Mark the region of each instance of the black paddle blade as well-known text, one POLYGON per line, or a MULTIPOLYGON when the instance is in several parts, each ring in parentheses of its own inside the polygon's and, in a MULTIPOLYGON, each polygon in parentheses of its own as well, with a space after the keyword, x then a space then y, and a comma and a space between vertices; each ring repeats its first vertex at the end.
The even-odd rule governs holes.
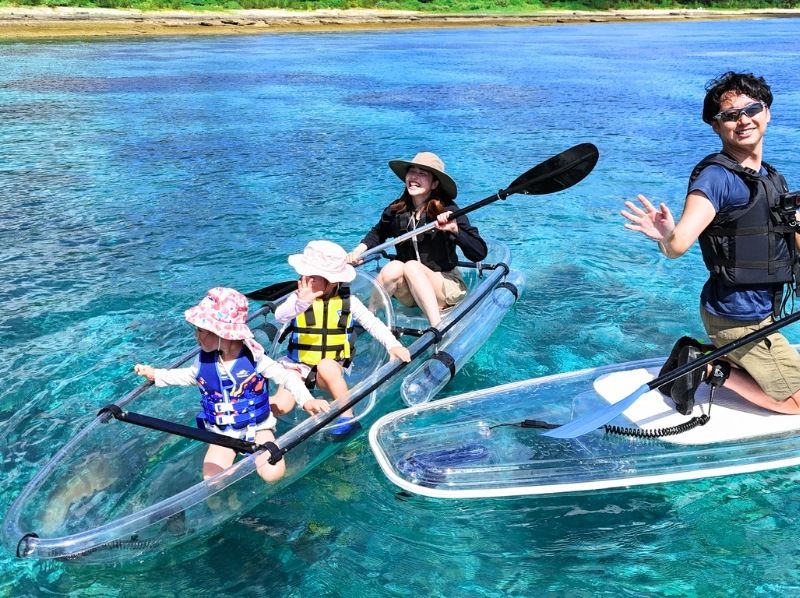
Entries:
POLYGON ((569 188, 582 180, 592 171, 598 160, 599 154, 597 147, 590 143, 582 143, 556 155, 537 165, 514 180, 504 192, 504 196, 515 194, 537 195, 554 193, 569 188))
POLYGON ((273 284, 258 290, 247 293, 244 294, 249 299, 260 301, 273 301, 280 298, 297 289, 298 280, 285 281, 273 284))

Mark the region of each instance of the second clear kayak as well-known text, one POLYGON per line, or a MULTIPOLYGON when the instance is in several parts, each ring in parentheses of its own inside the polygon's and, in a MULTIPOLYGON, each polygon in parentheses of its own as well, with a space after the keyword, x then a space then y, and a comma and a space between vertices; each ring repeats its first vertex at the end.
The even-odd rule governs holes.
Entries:
POLYGON ((404 490, 426 496, 452 499, 572 493, 722 476, 800 465, 800 417, 773 413, 750 404, 723 386, 710 397, 710 386, 701 383, 693 412, 687 416, 677 412, 671 400, 655 389, 647 392, 615 419, 595 431, 570 440, 545 437, 541 432, 617 402, 657 376, 664 359, 649 359, 543 377, 472 392, 413 407, 385 415, 372 426, 369 436, 370 446, 387 478, 404 490))

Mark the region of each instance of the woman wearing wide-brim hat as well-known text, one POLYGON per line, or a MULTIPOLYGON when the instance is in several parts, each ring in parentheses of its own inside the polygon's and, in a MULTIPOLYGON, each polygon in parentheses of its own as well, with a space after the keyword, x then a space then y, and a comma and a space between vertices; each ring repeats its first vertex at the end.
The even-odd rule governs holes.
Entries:
POLYGON ((472 226, 466 216, 461 216, 448 223, 448 218, 458 207, 454 202, 457 192, 457 183, 445 172, 444 163, 437 155, 430 152, 420 152, 411 160, 393 160, 389 162, 390 169, 406 184, 401 196, 384 209, 379 221, 348 256, 350 263, 358 263, 363 252, 386 241, 431 222, 436 222, 435 228, 396 245, 397 259, 390 262, 381 270, 378 279, 387 291, 405 305, 418 305, 434 327, 441 321, 441 311, 457 304, 467 293, 466 285, 457 266, 456 248, 460 248, 466 258, 471 261, 481 261, 486 257, 487 247, 476 227, 472 226))

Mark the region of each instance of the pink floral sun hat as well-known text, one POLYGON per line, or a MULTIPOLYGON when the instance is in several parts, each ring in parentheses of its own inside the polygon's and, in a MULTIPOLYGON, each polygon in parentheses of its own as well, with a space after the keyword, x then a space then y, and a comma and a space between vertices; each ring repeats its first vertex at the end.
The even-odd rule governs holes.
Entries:
POLYGON ((185 318, 190 324, 211 332, 224 339, 231 340, 243 340, 257 360, 264 352, 263 347, 254 340, 254 336, 247 324, 248 314, 248 302, 245 296, 235 289, 223 287, 215 287, 208 291, 206 297, 201 300, 199 304, 185 311, 185 318))
POLYGON ((333 283, 338 282, 351 282, 356 276, 355 270, 347 261, 347 252, 340 246, 333 242, 322 240, 315 240, 308 243, 305 247, 303 253, 290 255, 288 259, 289 264, 302 276, 320 276, 333 283))

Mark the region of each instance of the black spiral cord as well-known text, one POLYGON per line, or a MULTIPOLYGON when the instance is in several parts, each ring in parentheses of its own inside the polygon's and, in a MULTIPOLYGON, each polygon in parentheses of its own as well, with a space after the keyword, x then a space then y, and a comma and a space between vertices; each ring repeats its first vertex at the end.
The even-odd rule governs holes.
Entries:
MULTIPOLYGON (((680 434, 688 431, 696 427, 707 424, 710 419, 710 415, 706 414, 700 416, 696 416, 687 421, 677 425, 663 428, 648 429, 640 428, 633 428, 607 424, 603 426, 603 430, 608 434, 612 434, 631 437, 652 439, 680 434)), ((558 428, 562 424, 555 424, 540 420, 527 419, 517 423, 503 423, 490 426, 490 429, 505 426, 519 426, 523 428, 550 429, 558 428)))
POLYGON ((700 416, 696 416, 687 421, 677 425, 664 428, 649 429, 639 428, 630 428, 621 426, 605 424, 603 427, 606 433, 632 437, 653 439, 663 437, 680 434, 688 431, 698 426, 704 425, 710 420, 710 416, 705 413, 700 416))
MULTIPOLYGON (((699 426, 706 425, 710 420, 710 413, 716 390, 723 385, 730 373, 730 366, 725 363, 716 363, 711 378, 706 383, 710 386, 708 408, 708 413, 693 417, 689 420, 680 424, 663 428, 646 429, 642 428, 635 428, 606 424, 601 428, 608 434, 638 438, 653 439, 680 434, 699 426)), ((554 424, 541 420, 526 419, 519 423, 507 423, 494 425, 489 429, 506 425, 517 426, 524 428, 551 429, 558 428, 561 424, 554 424)))
POLYGON ((710 379, 705 382, 710 386, 709 394, 708 411, 700 416, 696 416, 687 421, 677 425, 664 428, 651 429, 633 428, 606 424, 602 427, 608 433, 633 437, 651 439, 680 434, 699 426, 707 424, 710 419, 710 413, 716 390, 722 386, 729 376, 730 372, 730 364, 715 362, 710 379))
MULTIPOLYGON (((712 384, 708 413, 693 417, 689 420, 680 424, 663 428, 646 429, 642 428, 634 428, 608 424, 604 425, 603 429, 606 433, 637 438, 653 439, 680 434, 699 426, 706 425, 710 419, 710 410, 715 389, 712 384)), ((523 428, 550 429, 558 428, 562 424, 555 424, 540 420, 527 419, 517 423, 505 423, 493 425, 490 429, 503 426, 519 426, 523 428)))

